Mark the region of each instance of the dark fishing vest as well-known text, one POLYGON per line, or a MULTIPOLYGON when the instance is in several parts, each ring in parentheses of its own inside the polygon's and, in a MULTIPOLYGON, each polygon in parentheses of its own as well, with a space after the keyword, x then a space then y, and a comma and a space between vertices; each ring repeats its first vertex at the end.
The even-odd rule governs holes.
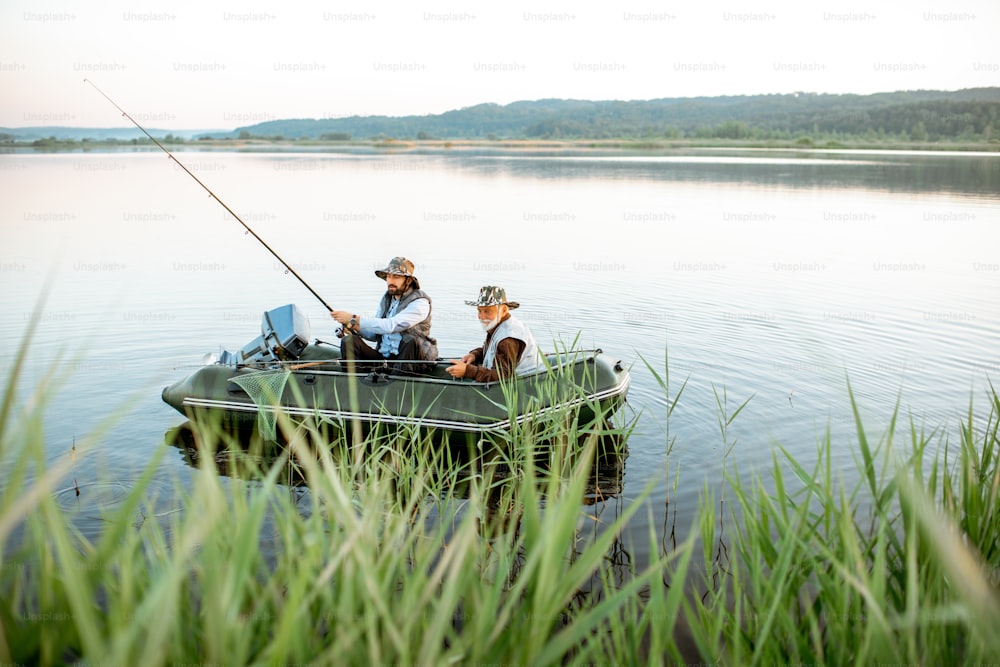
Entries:
MULTIPOLYGON (((422 359, 429 360, 435 360, 437 356, 436 340, 430 336, 432 316, 432 301, 429 295, 420 289, 411 289, 400 298, 396 313, 401 312, 413 301, 420 298, 426 299, 431 307, 427 318, 400 333, 401 336, 412 336, 418 344, 422 359)), ((376 317, 381 318, 386 317, 391 303, 391 297, 387 291, 382 297, 376 317)), ((380 349, 383 335, 376 335, 376 349, 380 349)))

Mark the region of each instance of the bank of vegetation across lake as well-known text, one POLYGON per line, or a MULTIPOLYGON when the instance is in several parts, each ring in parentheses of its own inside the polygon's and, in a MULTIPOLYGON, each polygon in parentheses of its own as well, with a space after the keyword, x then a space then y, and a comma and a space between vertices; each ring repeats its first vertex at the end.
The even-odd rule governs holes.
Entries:
MULTIPOLYGON (((863 150, 966 152, 1000 152, 1000 143, 884 141, 862 141, 838 140, 816 141, 810 137, 804 136, 792 141, 770 140, 549 140, 402 140, 390 139, 333 141, 329 140, 266 138, 179 140, 166 139, 165 144, 173 151, 212 151, 241 152, 264 151, 352 153, 422 152, 573 153, 591 153, 628 152, 638 154, 680 153, 705 149, 769 150, 863 150)), ((83 152, 159 150, 149 139, 91 141, 61 140, 53 137, 25 143, 8 144, 8 150, 19 152, 83 152)), ((5 148, 0 144, 0 154, 5 148)))
MULTIPOLYGON (((955 91, 911 91, 865 95, 795 94, 601 101, 553 99, 517 102, 505 105, 483 104, 433 115, 392 117, 374 116, 316 119, 274 119, 225 131, 185 132, 155 130, 151 133, 169 143, 208 146, 244 145, 248 142, 271 142, 287 147, 417 145, 449 142, 452 147, 475 142, 522 145, 537 142, 568 142, 577 147, 619 145, 634 148, 710 146, 886 148, 968 150, 997 150, 1000 146, 1000 88, 980 88, 955 91)), ((40 149, 82 148, 121 144, 142 144, 134 130, 88 130, 84 128, 0 128, 0 147, 32 147, 40 149)))

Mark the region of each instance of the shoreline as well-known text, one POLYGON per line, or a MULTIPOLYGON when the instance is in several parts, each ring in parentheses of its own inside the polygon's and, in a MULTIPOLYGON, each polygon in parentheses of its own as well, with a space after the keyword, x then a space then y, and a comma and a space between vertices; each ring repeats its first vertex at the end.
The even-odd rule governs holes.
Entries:
MULTIPOLYGON (((959 153, 1000 154, 1000 143, 824 141, 798 140, 776 141, 644 140, 619 139, 615 140, 478 140, 474 139, 436 140, 350 140, 338 141, 322 140, 238 139, 167 141, 159 140, 171 151, 181 152, 190 151, 250 152, 259 151, 288 152, 367 153, 467 153, 482 152, 524 154, 544 152, 597 154, 627 151, 642 154, 679 154, 698 151, 754 151, 775 150, 805 152, 827 151, 959 153)), ((130 142, 112 140, 52 141, 12 142, 0 145, 0 153, 52 153, 135 152, 160 149, 147 138, 130 142)))

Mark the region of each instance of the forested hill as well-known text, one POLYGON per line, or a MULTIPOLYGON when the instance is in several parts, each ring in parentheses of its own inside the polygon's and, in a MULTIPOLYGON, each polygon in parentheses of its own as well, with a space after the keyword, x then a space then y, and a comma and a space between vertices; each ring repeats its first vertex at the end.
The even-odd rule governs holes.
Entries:
POLYGON ((235 129, 230 133, 212 133, 215 138, 259 137, 293 139, 537 139, 714 138, 737 139, 793 139, 798 136, 835 137, 901 138, 920 141, 951 140, 988 141, 1000 138, 1000 87, 944 91, 911 91, 867 95, 797 94, 654 99, 641 101, 593 101, 554 99, 515 102, 508 105, 484 104, 433 115, 393 117, 383 116, 277 120, 235 129))

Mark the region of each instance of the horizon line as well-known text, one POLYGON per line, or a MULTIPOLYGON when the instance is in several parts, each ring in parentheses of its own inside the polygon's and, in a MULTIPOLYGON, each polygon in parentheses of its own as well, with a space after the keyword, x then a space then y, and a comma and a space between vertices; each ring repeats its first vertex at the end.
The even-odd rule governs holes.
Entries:
MULTIPOLYGON (((869 97, 908 93, 946 93, 950 94, 970 91, 1000 89, 1000 84, 993 86, 980 86, 952 89, 923 88, 890 90, 871 93, 834 93, 810 91, 805 90, 781 93, 726 94, 666 97, 634 98, 629 99, 615 98, 602 99, 592 98, 558 97, 544 97, 529 99, 521 99, 502 104, 494 102, 480 102, 435 113, 391 115, 383 114, 350 115, 318 117, 281 117, 265 118, 253 123, 254 125, 269 122, 304 120, 318 121, 375 118, 396 119, 439 116, 453 112, 466 110, 481 106, 507 107, 518 104, 549 101, 602 103, 613 102, 633 103, 640 102, 652 102, 666 100, 707 100, 725 98, 731 98, 821 96, 832 96, 869 97)), ((34 124, 32 125, 1 125, 0 129, 21 130, 37 128, 61 128, 81 130, 110 130, 129 129, 134 126, 124 125, 109 126, 93 125, 34 124)), ((229 132, 241 128, 174 128, 173 131, 188 132, 229 132)), ((165 128, 149 128, 161 131, 172 131, 165 128)))

